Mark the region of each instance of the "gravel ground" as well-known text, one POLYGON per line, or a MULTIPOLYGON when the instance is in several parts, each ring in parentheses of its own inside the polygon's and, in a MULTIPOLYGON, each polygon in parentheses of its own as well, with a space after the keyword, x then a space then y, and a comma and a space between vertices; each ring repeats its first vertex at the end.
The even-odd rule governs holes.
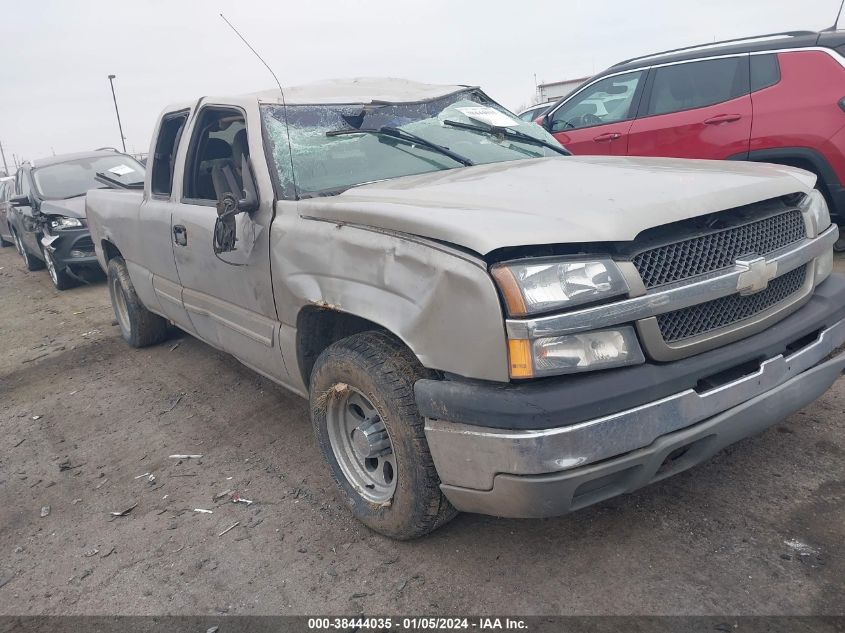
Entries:
POLYGON ((700 467, 640 491, 558 519, 520 522, 465 514, 428 538, 406 544, 389 541, 356 523, 341 506, 313 441, 306 403, 206 345, 176 330, 165 344, 142 350, 129 349, 118 336, 104 282, 57 293, 44 272, 26 273, 13 248, 0 253, 0 614, 352 614, 356 613, 679 614, 845 614, 845 381, 840 380, 821 400, 761 436, 742 441, 700 467), (254 502, 250 505, 215 496, 229 489, 254 502), (201 459, 171 460, 173 453, 202 454, 201 459), (133 508, 125 517, 109 514, 133 508))

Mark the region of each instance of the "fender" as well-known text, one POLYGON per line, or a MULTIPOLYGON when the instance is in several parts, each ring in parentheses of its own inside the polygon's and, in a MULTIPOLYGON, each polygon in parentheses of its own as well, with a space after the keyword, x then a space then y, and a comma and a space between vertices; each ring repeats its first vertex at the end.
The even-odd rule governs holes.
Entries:
POLYGON ((482 259, 424 239, 390 233, 377 229, 304 218, 278 210, 271 234, 271 256, 274 292, 282 328, 282 349, 289 367, 295 363, 295 330, 300 311, 306 304, 342 312, 376 324, 397 337, 416 355, 425 367, 479 379, 508 382, 506 341, 503 314, 497 291, 482 259))

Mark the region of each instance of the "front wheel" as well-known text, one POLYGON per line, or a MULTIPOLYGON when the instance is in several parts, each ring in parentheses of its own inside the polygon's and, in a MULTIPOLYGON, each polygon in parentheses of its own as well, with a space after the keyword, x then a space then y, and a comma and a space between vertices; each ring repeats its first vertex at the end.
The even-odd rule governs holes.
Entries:
POLYGON ((138 348, 149 346, 163 341, 167 335, 167 320, 147 310, 138 297, 131 280, 124 260, 120 257, 115 257, 108 261, 108 287, 114 311, 123 337, 130 346, 138 348))
POLYGON ((457 514, 440 490, 438 478, 424 434, 424 421, 417 411, 413 389, 415 381, 428 375, 411 352, 397 340, 382 332, 364 332, 341 340, 329 346, 317 359, 311 376, 310 393, 311 414, 317 440, 335 482, 354 516, 375 531, 390 537, 404 540, 423 536, 451 520, 457 514))
POLYGON ((45 249, 44 252, 46 266, 52 282, 57 290, 62 291, 74 286, 74 281, 65 268, 59 268, 52 254, 49 249, 45 249))

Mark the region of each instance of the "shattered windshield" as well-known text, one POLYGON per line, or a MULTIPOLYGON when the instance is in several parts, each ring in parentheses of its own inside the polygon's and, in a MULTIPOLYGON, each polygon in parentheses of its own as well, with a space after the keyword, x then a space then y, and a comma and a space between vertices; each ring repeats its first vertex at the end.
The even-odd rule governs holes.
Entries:
POLYGON ((106 186, 95 178, 96 174, 101 173, 123 184, 143 183, 145 171, 144 167, 132 157, 121 154, 88 157, 55 164, 35 169, 32 173, 36 188, 43 199, 65 199, 83 195, 90 189, 102 188, 106 186))
POLYGON ((285 111, 282 106, 262 105, 262 119, 280 185, 285 192, 294 192, 299 197, 335 194, 355 185, 403 176, 464 167, 464 163, 480 164, 561 155, 543 142, 560 148, 558 142, 541 127, 521 120, 478 90, 468 90, 425 102, 400 104, 299 105, 287 107, 289 142, 285 127, 285 111), (396 134, 385 134, 377 131, 392 128, 419 137, 421 142, 414 143, 396 134), (490 132, 491 127, 511 130, 511 134, 490 132), (526 134, 538 140, 516 138, 514 132, 526 134), (465 124, 470 127, 459 127, 449 123, 465 124))

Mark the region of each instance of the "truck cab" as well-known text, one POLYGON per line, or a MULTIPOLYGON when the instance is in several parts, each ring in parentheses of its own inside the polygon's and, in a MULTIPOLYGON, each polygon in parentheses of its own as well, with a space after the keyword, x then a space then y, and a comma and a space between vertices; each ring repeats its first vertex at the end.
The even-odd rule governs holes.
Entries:
POLYGON ((790 167, 671 159, 572 156, 543 128, 521 120, 476 87, 428 85, 393 78, 330 81, 236 97, 206 98, 165 108, 154 133, 144 191, 95 190, 86 197, 87 216, 123 337, 135 348, 163 341, 170 321, 308 400, 316 439, 337 488, 357 519, 393 538, 414 538, 435 530, 461 510, 518 517, 562 514, 692 467, 744 435, 763 430, 823 393, 845 369, 845 355, 832 353, 845 342, 845 279, 832 273, 832 246, 839 235, 811 173, 790 167))

